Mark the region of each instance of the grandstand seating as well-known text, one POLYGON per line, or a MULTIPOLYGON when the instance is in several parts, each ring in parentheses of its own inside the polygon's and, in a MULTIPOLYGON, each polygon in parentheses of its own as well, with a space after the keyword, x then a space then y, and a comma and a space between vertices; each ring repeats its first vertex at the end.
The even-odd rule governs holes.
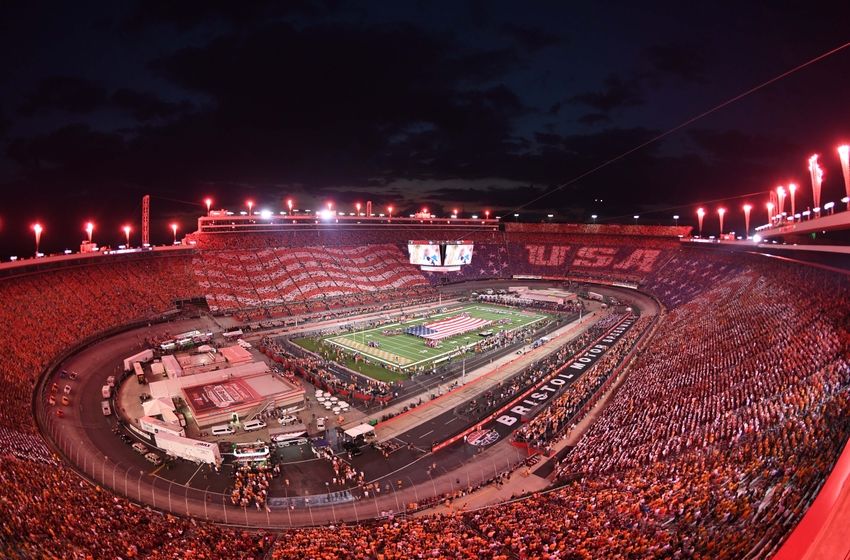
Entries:
MULTIPOLYGON (((576 272, 637 280, 671 309, 651 343, 635 361, 618 394, 559 468, 565 479, 582 478, 548 494, 479 511, 384 521, 371 524, 287 531, 284 536, 237 531, 143 509, 102 489, 85 484, 41 443, 30 412, 31 389, 44 367, 60 354, 91 335, 172 309, 174 300, 205 296, 219 311, 276 305, 284 314, 328 306, 331 294, 357 305, 377 294, 397 297, 396 288, 421 289, 426 278, 404 262, 401 233, 328 234, 300 233, 289 241, 310 240, 308 245, 279 245, 280 237, 255 236, 248 247, 233 248, 223 236, 192 256, 146 256, 137 260, 96 264, 30 274, 0 280, 0 379, 5 387, 0 398, 0 553, 4 557, 273 558, 320 557, 596 558, 600 557, 761 558, 773 552, 809 505, 850 433, 850 335, 850 293, 845 276, 742 255, 676 249, 650 231, 651 238, 574 239, 592 232, 561 233, 558 241, 509 232, 482 234, 473 263, 494 259, 494 277, 509 277, 516 274, 567 275, 576 272), (596 247, 615 249, 613 253, 581 251, 596 247), (590 266, 601 255, 605 266, 590 266)), ((490 275, 471 271, 452 277, 461 280, 490 275)))

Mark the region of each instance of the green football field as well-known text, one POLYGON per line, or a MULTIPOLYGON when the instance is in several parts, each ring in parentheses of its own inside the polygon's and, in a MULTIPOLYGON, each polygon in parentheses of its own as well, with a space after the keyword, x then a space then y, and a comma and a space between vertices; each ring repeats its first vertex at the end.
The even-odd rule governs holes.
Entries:
POLYGON ((491 331, 495 334, 501 331, 513 331, 544 320, 549 316, 540 313, 478 303, 458 307, 431 317, 384 325, 373 329, 360 331, 329 337, 324 340, 326 345, 339 347, 352 354, 360 354, 367 357, 369 361, 397 367, 403 371, 446 360, 452 354, 465 347, 473 345, 485 338, 478 334, 484 331, 491 331), (490 324, 476 330, 444 339, 435 349, 426 346, 425 339, 402 332, 410 327, 453 317, 466 312, 472 317, 489 320, 490 324), (381 331, 401 329, 402 334, 392 335, 384 335, 381 331), (368 346, 370 341, 379 343, 377 348, 368 346), (498 324, 498 320, 508 320, 503 324, 498 324))

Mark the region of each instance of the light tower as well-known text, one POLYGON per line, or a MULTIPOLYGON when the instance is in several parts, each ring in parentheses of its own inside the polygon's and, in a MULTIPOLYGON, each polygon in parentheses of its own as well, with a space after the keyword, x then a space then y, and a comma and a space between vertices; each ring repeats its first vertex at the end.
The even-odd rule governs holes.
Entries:
POLYGON ((150 206, 150 195, 144 195, 142 203, 142 246, 146 247, 150 245, 149 238, 149 228, 150 206))
POLYGON ((703 224, 705 213, 704 209, 700 207, 697 211, 698 220, 698 224, 699 236, 701 239, 703 227, 703 224))
POLYGON ((39 250, 41 235, 43 231, 43 228, 40 223, 35 223, 32 227, 34 232, 35 240, 35 257, 37 258, 39 254, 39 250))
POLYGON ((745 216, 745 239, 749 238, 748 231, 749 233, 750 214, 753 206, 747 203, 743 205, 743 208, 745 216))
POLYGON ((91 243, 92 241, 93 232, 94 226, 92 222, 87 222, 85 229, 87 236, 88 242, 91 243))
POLYGON ((356 214, 359 218, 360 214, 361 208, 361 203, 359 202, 358 201, 355 205, 356 210, 356 214))
POLYGON ((768 220, 769 224, 772 224, 773 216, 774 205, 773 202, 768 202, 766 205, 768 216, 768 220))
POLYGON ((254 204, 253 200, 250 199, 246 201, 246 204, 248 208, 248 215, 251 216, 252 214, 252 209, 254 205, 254 204))
POLYGON ((838 151, 840 158, 845 185, 846 199, 847 208, 850 209, 850 145, 843 145, 838 147, 838 151))
POLYGON ((789 183, 788 188, 790 195, 791 210, 791 214, 792 218, 796 216, 795 203, 795 194, 798 186, 794 183, 789 183))
POLYGON ((126 225, 122 228, 125 234, 126 239, 126 243, 125 248, 130 248, 130 237, 131 227, 128 225, 126 225))
POLYGON ((207 209, 207 216, 211 215, 210 214, 212 202, 213 202, 211 198, 207 197, 204 201, 205 204, 207 209))
POLYGON ((178 226, 176 223, 172 223, 170 227, 173 233, 173 244, 176 245, 177 243, 176 237, 178 226))
POLYGON ((393 206, 391 205, 387 207, 388 215, 390 219, 392 218, 393 208, 393 206))
POLYGON ((726 209, 722 207, 718 209, 719 220, 720 230, 720 234, 722 237, 723 231, 724 218, 726 210, 726 209))
POLYGON ((780 185, 776 188, 778 202, 778 206, 777 215, 779 215, 781 221, 781 216, 784 211, 784 204, 786 193, 784 187, 780 185))

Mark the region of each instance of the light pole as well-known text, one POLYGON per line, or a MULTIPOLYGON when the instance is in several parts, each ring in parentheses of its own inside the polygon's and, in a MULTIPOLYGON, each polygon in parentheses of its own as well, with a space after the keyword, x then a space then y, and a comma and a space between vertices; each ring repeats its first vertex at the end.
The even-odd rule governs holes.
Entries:
POLYGON ((594 224, 595 224, 598 217, 598 215, 596 214, 592 214, 591 217, 594 224))
POLYGON ((359 202, 355 204, 357 216, 359 217, 360 216, 361 204, 359 202))
POLYGON ((699 236, 701 239, 702 235, 703 224, 705 213, 704 209, 700 207, 697 211, 698 220, 699 228, 699 236))
POLYGON ((768 216, 768 221, 769 225, 772 225, 773 217, 774 204, 772 202, 768 202, 766 205, 768 216))
POLYGON ((94 226, 92 222, 88 222, 86 225, 85 230, 87 234, 87 238, 89 243, 93 242, 92 241, 92 238, 94 226))
POLYGON ((850 145, 842 145, 837 148, 840 158, 842 169, 845 185, 845 191, 847 196, 841 201, 845 201, 848 209, 850 209, 850 145))
POLYGON ((749 238, 749 232, 750 214, 753 206, 747 203, 743 205, 743 208, 745 216, 745 239, 749 238))
POLYGON ((784 203, 786 195, 786 192, 783 186, 779 185, 777 188, 778 208, 777 215, 781 216, 784 211, 784 203))
POLYGON ((130 236, 131 228, 128 224, 123 227, 124 234, 125 232, 126 241, 126 245, 125 247, 129 249, 130 247, 130 236))
POLYGON ((35 257, 37 258, 39 254, 40 239, 43 231, 43 228, 40 223, 35 223, 32 227, 35 237, 35 257))
POLYGON ((172 223, 170 227, 171 227, 173 234, 173 244, 175 245, 177 244, 176 235, 178 227, 177 223, 172 223))
POLYGON ((392 217, 393 210, 393 206, 389 205, 387 208, 389 219, 393 218, 392 217))
POLYGON ((251 216, 252 214, 252 209, 254 205, 254 203, 251 199, 247 200, 246 204, 248 208, 248 215, 251 216))
POLYGON ((674 215, 673 217, 675 225, 678 226, 678 221, 680 216, 678 215, 674 215))
POLYGON ((286 200, 286 202, 290 216, 292 214, 293 208, 293 200, 290 198, 286 200))
POLYGON ((519 215, 518 213, 514 213, 513 215, 515 219, 516 222, 518 222, 519 215))
POLYGON ((489 210, 485 210, 484 212, 485 216, 485 219, 489 219, 490 212, 489 210))
POLYGON ((638 223, 639 215, 634 215, 633 218, 635 221, 635 225, 639 224, 638 223))
POLYGON ((789 183, 788 187, 790 195, 791 210, 791 214, 792 218, 796 215, 795 204, 795 193, 797 189, 797 185, 793 183, 789 183))
POLYGON ((721 237, 723 234, 723 225, 726 209, 721 207, 721 208, 718 209, 719 218, 720 232, 721 237))
POLYGON ((209 197, 204 200, 207 210, 207 216, 211 215, 210 214, 212 202, 213 202, 211 198, 210 199, 209 197))

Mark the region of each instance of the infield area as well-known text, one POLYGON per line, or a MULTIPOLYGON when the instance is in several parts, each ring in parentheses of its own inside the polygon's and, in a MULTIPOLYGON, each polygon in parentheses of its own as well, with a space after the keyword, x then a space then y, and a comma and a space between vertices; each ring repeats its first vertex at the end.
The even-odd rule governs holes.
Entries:
POLYGON ((425 368, 448 359, 459 351, 484 341, 486 337, 480 334, 489 331, 494 337, 503 332, 511 332, 545 320, 550 316, 534 311, 528 311, 476 303, 454 308, 446 312, 408 321, 384 325, 371 329, 324 338, 324 344, 340 348, 348 353, 365 357, 369 360, 404 371, 419 367, 425 368), (467 313, 470 317, 490 321, 490 323, 478 329, 446 338, 440 341, 437 347, 428 347, 425 339, 404 332, 408 328, 458 316, 467 313), (389 331, 400 331, 400 334, 383 334, 389 331))

